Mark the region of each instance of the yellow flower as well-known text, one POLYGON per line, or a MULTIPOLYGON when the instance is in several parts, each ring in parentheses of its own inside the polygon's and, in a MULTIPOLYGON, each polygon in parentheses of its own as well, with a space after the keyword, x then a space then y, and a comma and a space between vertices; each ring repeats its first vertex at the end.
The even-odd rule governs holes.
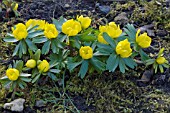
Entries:
POLYGON ((105 40, 102 35, 102 34, 101 32, 98 36, 98 42, 105 44, 108 44, 105 40))
POLYGON ((119 42, 116 47, 116 52, 119 56, 119 53, 122 58, 126 58, 130 56, 132 54, 132 50, 130 46, 130 41, 129 43, 127 39, 124 40, 119 42))
POLYGON ((9 79, 9 80, 14 81, 18 79, 19 75, 20 75, 18 70, 14 68, 9 68, 8 70, 7 68, 6 75, 9 79))
POLYGON ((150 46, 151 42, 151 39, 148 35, 147 37, 147 33, 144 33, 140 35, 139 36, 140 30, 139 28, 136 34, 136 41, 141 48, 148 48, 150 46))
POLYGON ((75 36, 76 35, 82 30, 80 22, 76 21, 75 21, 72 19, 69 20, 64 23, 63 22, 62 28, 62 32, 67 35, 70 36, 75 36))
POLYGON ((13 30, 13 34, 16 39, 18 40, 25 39, 27 37, 28 33, 25 25, 21 23, 17 24, 15 29, 13 30))
POLYGON ((43 60, 43 62, 42 60, 38 66, 39 71, 42 72, 47 72, 49 70, 50 66, 48 62, 46 61, 48 60, 43 60))
POLYGON ((29 19, 25 24, 27 28, 31 26, 34 27, 36 24, 36 20, 34 19, 29 19))
POLYGON ((88 17, 83 17, 83 15, 82 15, 78 17, 77 16, 77 20, 81 23, 82 28, 85 29, 89 27, 91 23, 91 19, 88 17))
POLYGON ((36 61, 33 59, 31 59, 26 62, 26 67, 30 68, 34 68, 36 65, 36 61))
POLYGON ((82 46, 79 51, 80 56, 84 59, 89 59, 93 57, 93 51, 91 47, 89 46, 83 46, 85 47, 82 46))
POLYGON ((37 29, 38 30, 44 30, 45 29, 46 21, 44 20, 36 20, 36 25, 39 25, 37 29))
POLYGON ((163 57, 158 57, 156 60, 157 63, 160 64, 164 64, 166 61, 167 60, 163 57))
POLYGON ((15 3, 15 5, 13 9, 15 11, 17 11, 18 7, 18 3, 15 3))
POLYGON ((38 25, 38 29, 37 27, 36 30, 44 30, 46 23, 46 21, 44 20, 38 20, 34 19, 30 19, 26 22, 26 26, 27 28, 31 26, 33 27, 37 25, 38 25))
POLYGON ((118 38, 122 33, 122 29, 121 31, 119 24, 118 26, 114 23, 116 22, 111 22, 107 25, 105 26, 101 26, 100 25, 99 30, 101 33, 106 32, 109 36, 113 38, 118 38))
POLYGON ((58 32, 54 24, 50 24, 46 23, 45 27, 44 34, 48 39, 55 38, 58 36, 58 32))

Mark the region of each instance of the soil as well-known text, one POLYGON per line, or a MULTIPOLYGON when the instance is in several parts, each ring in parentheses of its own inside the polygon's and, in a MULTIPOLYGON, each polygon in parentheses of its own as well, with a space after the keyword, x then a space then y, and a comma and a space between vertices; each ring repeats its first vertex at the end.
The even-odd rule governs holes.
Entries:
MULTIPOLYGON (((114 21, 122 26, 123 28, 124 24, 131 23, 137 28, 141 28, 145 25, 154 25, 148 28, 146 26, 143 32, 145 31, 151 34, 152 40, 152 46, 144 50, 146 53, 153 55, 159 51, 160 47, 165 47, 165 56, 170 62, 170 25, 168 26, 168 22, 170 23, 169 2, 161 2, 153 0, 149 0, 144 3, 122 0, 117 0, 116 2, 112 2, 112 0, 29 0, 22 2, 18 0, 19 4, 19 8, 20 16, 6 19, 4 16, 5 12, 4 10, 1 14, 0 23, 4 25, 0 29, 2 33, 1 36, 3 37, 5 32, 9 31, 12 25, 18 22, 23 22, 31 18, 42 19, 52 23, 52 18, 58 18, 62 16, 68 19, 71 18, 76 18, 77 15, 84 15, 89 16, 93 19, 92 26, 98 28, 99 25, 106 24, 107 22, 114 21), (150 5, 155 5, 152 7, 157 7, 158 11, 166 14, 158 14, 154 12, 154 10, 150 9, 150 12, 144 8, 150 5), (120 16, 123 11, 126 15, 120 16), (160 16, 161 19, 156 18, 156 16, 160 16), (156 14, 154 18, 153 15, 156 14)), ((89 113, 111 113, 115 112, 130 113, 130 112, 137 113, 142 112, 140 113, 165 112, 170 112, 170 70, 166 68, 164 73, 152 74, 149 78, 148 82, 144 82, 140 81, 141 77, 144 76, 144 72, 147 70, 151 71, 151 68, 146 68, 142 65, 134 70, 129 70, 126 74, 122 74, 117 71, 113 73, 104 72, 100 75, 89 75, 83 80, 75 76, 70 75, 68 79, 66 79, 66 88, 72 100, 74 105, 82 112, 89 113)), ((28 94, 23 96, 23 98, 26 98, 26 104, 23 113, 38 113, 37 111, 46 113, 50 110, 54 108, 50 105, 56 105, 50 103, 45 106, 47 107, 40 108, 36 108, 32 102, 35 102, 30 99, 28 91, 28 94)), ((5 54, 0 57, 0 61, 4 64, 2 67, 9 63, 9 62, 16 58, 10 58, 11 55, 10 50, 12 50, 13 45, 5 45, 1 51, 5 54)), ((36 98, 44 98, 43 92, 45 91, 36 89, 37 94, 36 98)), ((6 111, 0 107, 0 112, 7 113, 11 113, 10 111, 6 111)), ((4 100, 1 102, 7 102, 10 96, 4 100)), ((55 97, 59 97, 58 96, 56 91, 55 97)), ((59 109, 58 106, 53 109, 59 109)), ((1 39, 1 43, 4 44, 4 43, 1 39)), ((1 74, 4 74, 3 70, 1 74)), ((68 106, 72 106, 69 103, 68 106)))

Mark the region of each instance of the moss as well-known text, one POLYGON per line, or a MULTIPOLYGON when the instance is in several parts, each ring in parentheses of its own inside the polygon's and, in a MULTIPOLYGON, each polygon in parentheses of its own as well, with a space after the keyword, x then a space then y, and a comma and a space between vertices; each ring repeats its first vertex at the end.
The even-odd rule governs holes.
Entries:
MULTIPOLYGON (((93 105, 97 108, 95 112, 109 112, 107 113, 114 112, 120 112, 125 113, 136 112, 145 111, 145 107, 146 108, 153 112, 160 112, 167 111, 169 106, 168 102, 169 102, 170 98, 167 94, 151 86, 145 87, 139 87, 134 83, 133 79, 138 79, 136 75, 135 76, 132 74, 137 74, 136 72, 130 73, 125 74, 127 75, 123 75, 117 72, 112 74, 105 73, 101 76, 87 76, 83 84, 82 81, 76 77, 72 77, 70 81, 74 81, 72 83, 68 82, 67 87, 68 85, 67 90, 70 92, 75 93, 75 91, 77 95, 83 94, 84 98, 86 98, 89 105, 93 105), (164 102, 163 104, 159 103, 163 101, 164 102), (85 90, 80 90, 80 89, 84 89, 85 90)), ((93 112, 89 111, 89 113, 93 112)))

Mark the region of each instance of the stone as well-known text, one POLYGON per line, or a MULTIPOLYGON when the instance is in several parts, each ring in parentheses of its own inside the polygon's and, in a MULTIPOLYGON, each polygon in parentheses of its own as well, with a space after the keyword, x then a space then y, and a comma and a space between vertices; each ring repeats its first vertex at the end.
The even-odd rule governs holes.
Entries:
POLYGON ((70 5, 69 4, 65 4, 64 7, 66 8, 70 8, 70 5))
POLYGON ((114 21, 117 23, 125 25, 126 24, 129 22, 129 18, 128 20, 127 15, 125 12, 120 13, 118 16, 117 15, 114 19, 114 21))
POLYGON ((99 2, 98 4, 97 2, 96 7, 98 7, 99 11, 101 11, 101 13, 106 14, 108 14, 110 11, 110 6, 104 5, 100 6, 99 2))
POLYGON ((20 98, 18 99, 17 99, 9 103, 5 103, 3 107, 5 109, 15 112, 22 112, 24 108, 25 99, 20 98))
POLYGON ((44 107, 45 106, 45 102, 42 100, 37 100, 35 106, 36 107, 41 108, 39 107, 44 107))

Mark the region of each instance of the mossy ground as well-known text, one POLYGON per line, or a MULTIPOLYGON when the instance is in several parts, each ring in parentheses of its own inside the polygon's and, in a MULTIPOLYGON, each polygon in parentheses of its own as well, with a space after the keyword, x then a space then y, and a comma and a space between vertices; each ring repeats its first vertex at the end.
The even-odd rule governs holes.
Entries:
MULTIPOLYGON (((73 100, 73 102, 82 112, 93 113, 111 113, 115 112, 130 113, 149 113, 153 112, 160 113, 165 113, 170 112, 170 89, 168 84, 170 84, 170 77, 167 77, 169 80, 165 80, 163 84, 153 84, 152 81, 143 87, 139 87, 136 80, 139 80, 146 68, 140 67, 136 69, 128 71, 125 75, 117 71, 113 73, 104 72, 100 75, 94 73, 93 75, 89 75, 83 80, 77 77, 77 75, 72 74, 66 82, 65 88, 67 92, 73 100), (78 97, 80 100, 79 102, 76 98, 73 97, 78 97), (82 108, 85 104, 86 109, 82 108), (81 98, 84 102, 80 102, 81 98)), ((166 3, 163 1, 150 0, 152 1, 148 2, 139 1, 137 2, 131 1, 123 3, 115 2, 110 4, 111 11, 105 16, 99 13, 89 13, 85 15, 91 15, 95 21, 93 21, 93 26, 95 27, 104 22, 100 21, 103 17, 108 21, 113 21, 113 18, 122 12, 126 12, 130 23, 134 23, 135 27, 140 27, 144 25, 150 24, 154 24, 154 33, 160 30, 166 31, 166 34, 162 36, 163 35, 156 34, 156 36, 152 37, 155 42, 159 42, 159 45, 153 45, 154 49, 155 48, 165 47, 165 57, 170 61, 170 42, 169 44, 170 36, 170 8, 165 9, 166 3)), ((58 101, 58 103, 53 103, 53 101, 48 102, 47 106, 40 109, 34 108, 35 101, 41 99, 47 100, 51 100, 55 99, 59 97, 57 91, 63 92, 61 86, 55 87, 54 88, 54 84, 47 83, 47 85, 40 85, 40 89, 38 86, 33 86, 29 85, 27 89, 19 91, 17 96, 21 97, 26 99, 26 106, 31 106, 37 112, 47 112, 50 110, 55 113, 57 111, 62 113, 63 104, 62 101, 58 101)), ((13 48, 14 46, 13 44, 5 43, 2 39, 5 35, 6 32, 10 31, 10 27, 18 21, 24 21, 23 13, 20 18, 9 19, 5 22, 0 22, 0 54, 1 52, 0 61, 0 77, 5 75, 6 65, 10 62, 13 48)), ((71 9, 62 14, 67 18, 72 17, 78 14, 83 14, 88 11, 75 10, 71 10, 71 9)), ((7 102, 11 91, 4 91, 7 94, 3 94, 3 90, 0 94, 0 102, 3 103, 7 102)), ((69 109, 73 109, 73 105, 68 104, 69 109)), ((166 75, 166 76, 170 76, 168 69, 166 75)), ((108 5, 106 2, 102 4, 108 5)), ((160 76, 164 74, 158 74, 160 76)), ((152 50, 153 48, 147 50, 152 50)))

